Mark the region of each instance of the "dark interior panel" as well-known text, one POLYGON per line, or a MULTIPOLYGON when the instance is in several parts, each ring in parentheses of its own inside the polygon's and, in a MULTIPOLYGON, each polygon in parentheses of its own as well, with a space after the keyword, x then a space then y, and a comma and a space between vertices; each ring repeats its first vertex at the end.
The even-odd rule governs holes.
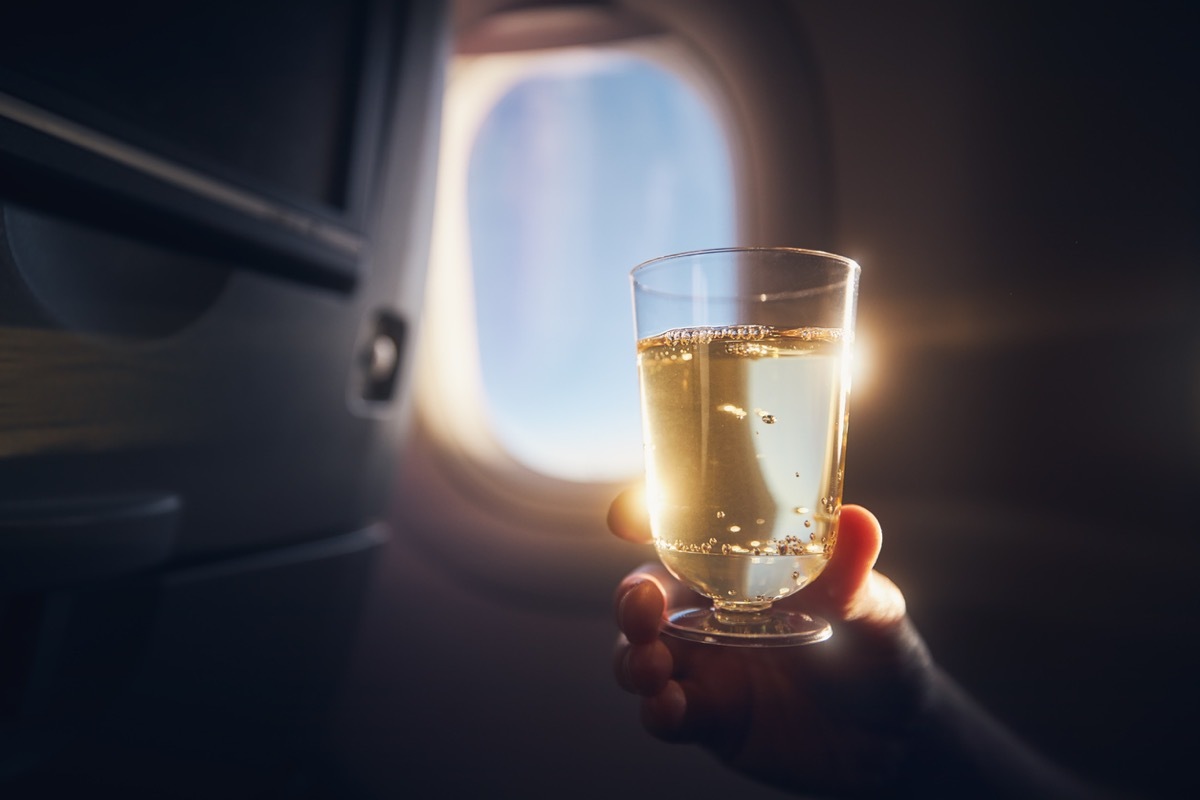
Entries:
POLYGON ((309 796, 324 774, 327 719, 373 564, 386 537, 384 492, 402 425, 412 318, 420 302, 401 287, 420 287, 428 232, 422 228, 431 127, 436 124, 442 11, 432 2, 149 3, 135 0, 104 6, 78 2, 5 4, 0 16, 0 796, 42 798, 103 791, 124 797, 309 796))

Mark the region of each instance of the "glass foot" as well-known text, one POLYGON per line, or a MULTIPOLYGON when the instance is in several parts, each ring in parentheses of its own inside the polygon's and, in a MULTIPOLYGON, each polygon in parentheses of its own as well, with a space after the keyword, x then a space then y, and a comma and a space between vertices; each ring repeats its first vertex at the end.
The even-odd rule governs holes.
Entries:
POLYGON ((755 612, 732 612, 713 609, 693 608, 673 612, 662 626, 663 632, 678 638, 710 644, 749 647, 772 647, 806 645, 824 641, 832 635, 831 627, 825 620, 802 612, 773 608, 755 612))

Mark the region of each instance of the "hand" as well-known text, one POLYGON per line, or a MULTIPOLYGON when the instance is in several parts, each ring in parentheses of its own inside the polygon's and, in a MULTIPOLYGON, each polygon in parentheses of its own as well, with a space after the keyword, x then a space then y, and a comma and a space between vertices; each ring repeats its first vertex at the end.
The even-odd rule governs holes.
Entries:
MULTIPOLYGON (((650 733, 669 742, 693 742, 707 747, 730 766, 750 776, 787 789, 843 795, 870 792, 892 782, 903 761, 911 728, 920 722, 936 673, 923 644, 905 618, 905 600, 895 584, 873 570, 882 542, 881 526, 872 514, 859 506, 842 507, 837 542, 829 564, 817 581, 779 604, 825 617, 834 629, 831 640, 815 645, 774 648, 752 648, 705 645, 658 634, 666 610, 708 603, 672 578, 660 564, 648 564, 630 574, 619 585, 614 598, 620 635, 615 657, 616 678, 622 688, 642 696, 642 722, 650 733)), ((616 499, 609 512, 609 526, 617 536, 636 542, 651 541, 648 524, 638 491, 627 491, 616 499)))

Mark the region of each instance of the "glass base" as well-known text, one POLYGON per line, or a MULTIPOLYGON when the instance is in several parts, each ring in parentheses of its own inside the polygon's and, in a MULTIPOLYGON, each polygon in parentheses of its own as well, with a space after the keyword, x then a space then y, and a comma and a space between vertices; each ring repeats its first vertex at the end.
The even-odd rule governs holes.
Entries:
POLYGON ((832 634, 831 626, 824 620, 802 612, 773 608, 752 612, 732 612, 714 609, 693 608, 678 611, 670 615, 662 626, 663 632, 677 638, 710 644, 747 647, 773 647, 807 645, 827 640, 832 634))

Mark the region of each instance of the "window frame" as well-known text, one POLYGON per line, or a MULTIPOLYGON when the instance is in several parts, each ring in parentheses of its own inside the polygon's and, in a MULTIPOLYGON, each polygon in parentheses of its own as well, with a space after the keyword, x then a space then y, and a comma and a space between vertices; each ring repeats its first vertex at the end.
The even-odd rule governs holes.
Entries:
MULTIPOLYGON (((616 42, 514 52, 459 55, 450 63, 443 114, 443 128, 426 299, 414 376, 415 412, 419 428, 434 442, 440 468, 452 472, 463 492, 477 496, 505 517, 543 526, 548 515, 571 529, 604 508, 619 489, 641 479, 640 470, 623 480, 581 482, 546 474, 526 465, 508 451, 491 427, 479 356, 473 272, 467 214, 467 185, 472 148, 485 119, 512 87, 543 70, 546 59, 582 57, 589 52, 631 56, 649 61, 688 85, 711 110, 715 124, 727 142, 736 209, 743 208, 745 164, 741 163, 741 136, 736 116, 718 77, 701 55, 680 37, 667 33, 616 42), (454 353, 454 368, 444 368, 438 358, 440 352, 454 353)), ((742 235, 743 219, 734 219, 735 237, 742 235)), ((630 331, 630 366, 633 370, 633 343, 630 331)))

